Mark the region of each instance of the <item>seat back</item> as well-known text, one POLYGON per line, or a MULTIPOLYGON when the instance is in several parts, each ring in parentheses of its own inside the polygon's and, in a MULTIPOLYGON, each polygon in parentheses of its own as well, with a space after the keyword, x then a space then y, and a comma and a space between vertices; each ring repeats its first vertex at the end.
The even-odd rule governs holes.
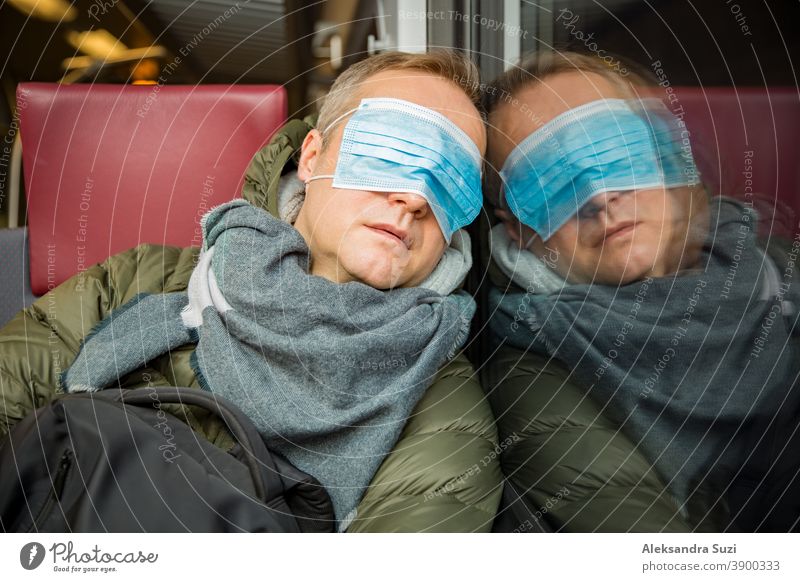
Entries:
POLYGON ((768 232, 791 238, 797 232, 800 213, 800 165, 796 162, 800 149, 800 95, 796 88, 782 87, 766 89, 752 88, 720 88, 677 87, 669 107, 675 114, 682 115, 690 132, 695 158, 705 184, 710 187, 712 195, 721 194, 743 200, 752 200, 761 217, 760 231, 762 235, 768 232))
POLYGON ((36 298, 30 290, 29 266, 27 256, 27 228, 9 228, 0 230, 0 272, 3 278, 0 284, 0 328, 10 321, 17 312, 33 303, 36 298))
POLYGON ((272 85, 231 86, 223 85, 193 86, 68 85, 43 83, 20 83, 17 93, 21 132, 29 233, 31 288, 39 296, 69 277, 114 254, 145 242, 181 246, 201 244, 200 218, 208 209, 239 196, 246 168, 253 156, 287 119, 286 90, 272 85))

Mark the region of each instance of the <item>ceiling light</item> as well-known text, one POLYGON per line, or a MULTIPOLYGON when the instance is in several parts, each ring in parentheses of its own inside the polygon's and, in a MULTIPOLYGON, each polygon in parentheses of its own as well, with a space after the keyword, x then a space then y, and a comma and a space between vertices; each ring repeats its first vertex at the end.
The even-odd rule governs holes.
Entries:
POLYGON ((90 56, 101 59, 106 59, 124 54, 128 47, 118 40, 115 36, 105 29, 98 29, 98 30, 79 32, 75 31, 71 31, 66 34, 66 40, 76 49, 90 56))
POLYGON ((34 18, 51 22, 72 21, 77 17, 77 10, 70 3, 65 0, 8 0, 8 3, 23 13, 34 18))

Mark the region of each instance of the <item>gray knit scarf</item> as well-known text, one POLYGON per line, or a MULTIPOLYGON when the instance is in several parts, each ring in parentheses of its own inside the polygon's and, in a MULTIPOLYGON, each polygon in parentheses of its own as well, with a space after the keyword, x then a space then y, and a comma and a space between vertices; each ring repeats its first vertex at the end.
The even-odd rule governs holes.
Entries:
MULTIPOLYGON (((568 283, 553 292, 503 293, 497 288, 490 292, 492 338, 524 350, 542 351, 568 365, 581 385, 617 420, 649 457, 681 504, 701 487, 720 492, 727 487, 759 441, 770 438, 769 424, 777 414, 790 414, 787 399, 800 369, 800 357, 790 335, 798 333, 795 326, 800 297, 800 283, 794 282, 794 263, 781 269, 757 246, 755 212, 730 198, 712 199, 711 230, 704 246, 700 268, 672 276, 647 279, 619 287, 568 283)), ((795 257, 800 244, 796 238, 795 257)))
POLYGON ((252 419, 270 447, 286 456, 295 466, 317 478, 330 494, 341 531, 355 518, 355 508, 382 460, 396 442, 408 416, 443 364, 453 357, 466 339, 475 306, 470 295, 460 292, 445 296, 423 287, 378 290, 359 282, 337 284, 309 274, 309 249, 296 228, 239 199, 212 209, 203 219, 203 249, 186 292, 141 296, 105 318, 84 342, 77 357, 62 379, 66 391, 95 391, 117 382, 120 377, 182 344, 198 341, 192 360, 199 382, 203 387, 232 401, 252 419))

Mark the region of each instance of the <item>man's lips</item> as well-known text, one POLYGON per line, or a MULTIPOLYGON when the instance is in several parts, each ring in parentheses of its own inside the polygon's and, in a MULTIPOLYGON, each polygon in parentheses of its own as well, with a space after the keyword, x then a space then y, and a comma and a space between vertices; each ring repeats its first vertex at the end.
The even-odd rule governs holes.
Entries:
POLYGON ((632 232, 633 232, 634 228, 638 223, 633 221, 627 221, 618 224, 611 228, 607 229, 603 240, 607 241, 610 239, 620 237, 632 232))
POLYGON ((403 244, 407 249, 410 248, 412 242, 406 230, 404 230, 389 224, 380 223, 380 224, 365 225, 370 229, 386 237, 397 241, 403 244))

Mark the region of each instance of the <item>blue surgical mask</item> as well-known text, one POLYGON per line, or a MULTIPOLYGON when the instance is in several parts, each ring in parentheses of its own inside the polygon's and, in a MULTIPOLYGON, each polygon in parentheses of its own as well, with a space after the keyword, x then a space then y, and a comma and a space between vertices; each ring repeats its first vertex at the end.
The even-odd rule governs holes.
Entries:
POLYGON ((359 107, 347 112, 332 123, 326 131, 347 115, 356 112, 345 126, 334 175, 316 175, 307 181, 332 177, 334 188, 352 189, 379 192, 406 192, 419 194, 428 202, 448 244, 454 232, 472 222, 477 216, 482 205, 481 174, 481 156, 477 147, 467 134, 446 117, 428 108, 403 100, 387 98, 370 98, 361 100, 359 107))
POLYGON ((500 171, 506 203, 514 215, 523 223, 534 229, 544 241, 548 239, 594 197, 602 192, 635 190, 662 187, 669 188, 697 184, 698 177, 688 140, 688 134, 659 99, 634 100, 603 99, 572 109, 558 116, 531 134, 511 152, 500 171))

